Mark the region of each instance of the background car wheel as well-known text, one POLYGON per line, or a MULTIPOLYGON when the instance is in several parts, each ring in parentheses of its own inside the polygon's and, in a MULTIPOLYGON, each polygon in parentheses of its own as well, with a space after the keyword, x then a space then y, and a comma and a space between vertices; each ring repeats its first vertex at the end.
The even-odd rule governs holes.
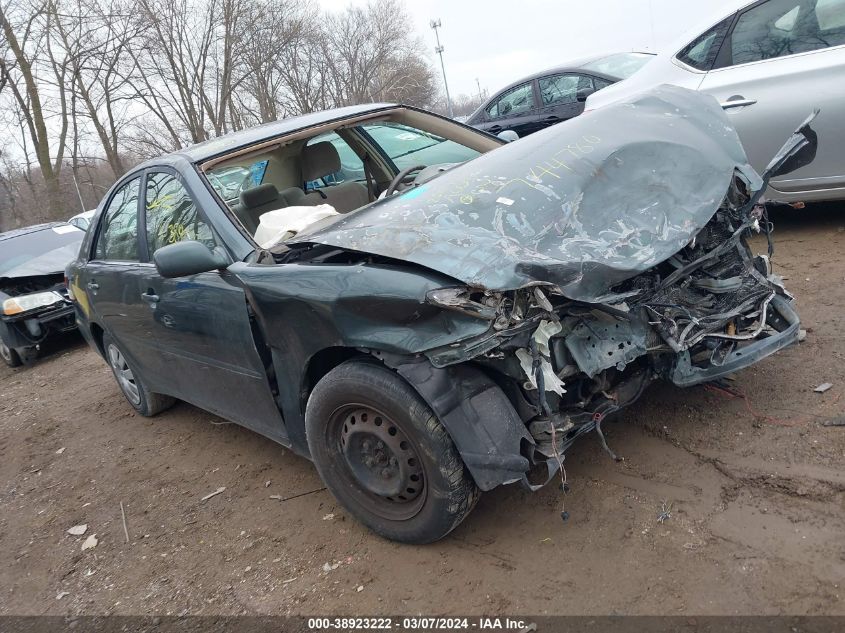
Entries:
POLYGON ((415 544, 430 543, 447 535, 470 513, 479 497, 479 493, 448 433, 420 396, 396 373, 376 363, 349 361, 329 372, 315 387, 309 399, 306 412, 306 430, 309 449, 318 471, 329 489, 343 506, 359 520, 380 535, 393 540, 415 544))
POLYGON ((137 412, 146 417, 151 417, 171 407, 175 402, 175 398, 150 392, 146 389, 137 373, 133 370, 121 349, 108 334, 103 334, 103 346, 107 361, 123 394, 137 412))
POLYGON ((15 349, 9 347, 0 337, 0 358, 10 367, 18 367, 22 365, 22 359, 15 349))

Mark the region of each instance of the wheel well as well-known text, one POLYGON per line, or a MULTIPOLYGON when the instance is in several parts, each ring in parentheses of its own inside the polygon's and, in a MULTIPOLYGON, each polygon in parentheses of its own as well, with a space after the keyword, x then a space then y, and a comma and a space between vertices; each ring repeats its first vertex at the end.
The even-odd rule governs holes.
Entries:
POLYGON ((103 345, 103 335, 104 331, 100 326, 93 322, 90 327, 92 337, 96 344, 101 356, 105 357, 105 353, 103 345))
POLYGON ((354 358, 361 358, 372 359, 372 357, 363 352, 353 348, 339 347, 331 347, 320 350, 309 359, 305 372, 302 393, 301 410, 304 414, 308 399, 313 389, 320 380, 334 368, 347 361, 354 358))

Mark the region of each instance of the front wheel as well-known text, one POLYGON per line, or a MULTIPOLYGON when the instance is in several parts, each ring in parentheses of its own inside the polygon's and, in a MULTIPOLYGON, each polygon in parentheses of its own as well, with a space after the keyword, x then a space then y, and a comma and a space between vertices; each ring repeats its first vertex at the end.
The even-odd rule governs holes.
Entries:
POLYGON ((10 367, 19 367, 23 364, 21 357, 15 349, 8 346, 4 340, 0 336, 0 358, 10 367))
POLYGON ((306 412, 306 433, 311 456, 327 487, 347 510, 376 533, 393 540, 417 544, 430 543, 447 535, 470 513, 479 497, 479 492, 446 430, 419 395, 396 373, 376 363, 350 361, 335 368, 318 383, 310 396, 306 412))
POLYGON ((140 415, 147 417, 151 417, 175 404, 175 398, 154 393, 147 390, 137 373, 130 365, 124 353, 110 335, 103 334, 103 343, 106 359, 123 394, 127 400, 140 415))

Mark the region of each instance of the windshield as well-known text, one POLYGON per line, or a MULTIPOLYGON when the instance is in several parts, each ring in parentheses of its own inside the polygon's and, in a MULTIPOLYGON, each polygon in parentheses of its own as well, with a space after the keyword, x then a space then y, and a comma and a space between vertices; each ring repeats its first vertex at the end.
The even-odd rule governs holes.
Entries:
POLYGON ((601 73, 621 79, 626 79, 634 74, 639 70, 655 56, 647 53, 632 53, 620 53, 606 56, 583 65, 582 69, 601 73))
POLYGON ((44 274, 51 272, 58 272, 72 259, 84 236, 84 232, 69 225, 59 225, 28 233, 0 241, 0 276, 5 276, 14 269, 18 269, 38 259, 44 260, 45 265, 52 258, 47 255, 61 249, 71 254, 67 259, 50 266, 55 266, 54 270, 41 270, 44 274))
POLYGON ((381 122, 376 124, 364 124, 363 128, 393 162, 397 169, 400 170, 418 165, 429 165, 449 163, 461 163, 476 157, 481 153, 456 142, 410 126, 389 122, 381 122))

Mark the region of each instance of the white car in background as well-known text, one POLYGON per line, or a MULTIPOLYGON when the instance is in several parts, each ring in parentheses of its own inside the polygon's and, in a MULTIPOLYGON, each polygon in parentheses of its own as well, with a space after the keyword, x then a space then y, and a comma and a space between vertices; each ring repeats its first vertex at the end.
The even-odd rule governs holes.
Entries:
POLYGON ((845 0, 759 0, 741 3, 740 8, 726 15, 725 9, 668 47, 634 76, 589 96, 586 110, 594 110, 660 84, 672 84, 713 94, 729 115, 740 136, 752 165, 761 173, 782 142, 784 134, 796 128, 816 108, 820 113, 813 126, 818 134, 818 154, 812 164, 771 182, 766 197, 787 202, 845 199, 845 0))
POLYGON ((76 215, 70 218, 67 222, 73 226, 81 230, 86 231, 94 215, 96 210, 89 210, 76 215))

